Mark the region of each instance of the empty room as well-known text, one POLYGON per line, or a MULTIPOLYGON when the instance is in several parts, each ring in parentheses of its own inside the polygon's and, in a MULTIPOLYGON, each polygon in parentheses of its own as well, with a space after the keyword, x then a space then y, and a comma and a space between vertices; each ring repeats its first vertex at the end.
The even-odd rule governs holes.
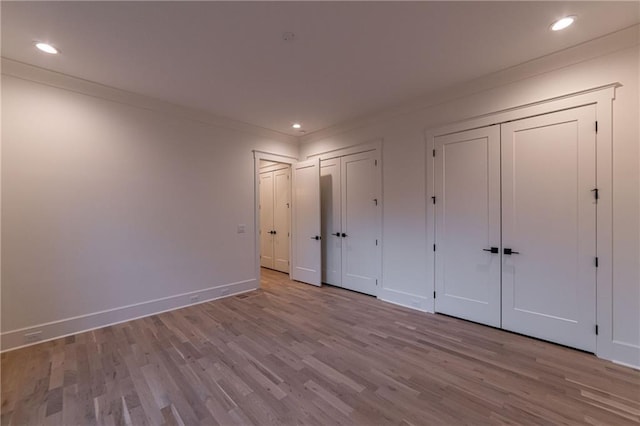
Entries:
POLYGON ((1 1, 1 34, 0 425, 640 425, 640 2, 603 1, 402 2, 330 1, 1 1))

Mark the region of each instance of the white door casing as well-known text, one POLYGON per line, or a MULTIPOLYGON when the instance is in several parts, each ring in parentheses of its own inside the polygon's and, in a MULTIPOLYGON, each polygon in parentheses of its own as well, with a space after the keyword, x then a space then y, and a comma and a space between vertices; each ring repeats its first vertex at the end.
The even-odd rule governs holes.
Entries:
POLYGON ((321 286, 321 254, 320 195, 320 168, 319 159, 313 159, 294 164, 292 168, 292 195, 291 199, 292 205, 292 234, 291 273, 292 279, 318 286, 321 286))
POLYGON ((500 267, 500 126, 489 126, 435 138, 436 157, 435 162, 436 223, 435 240, 435 311, 497 327, 501 325, 500 267))
POLYGON ((596 188, 596 156, 595 105, 581 107, 502 124, 502 213, 503 247, 519 253, 503 256, 502 289, 502 326, 506 329, 592 352, 596 350, 595 326, 596 322, 596 200, 592 191, 596 188))

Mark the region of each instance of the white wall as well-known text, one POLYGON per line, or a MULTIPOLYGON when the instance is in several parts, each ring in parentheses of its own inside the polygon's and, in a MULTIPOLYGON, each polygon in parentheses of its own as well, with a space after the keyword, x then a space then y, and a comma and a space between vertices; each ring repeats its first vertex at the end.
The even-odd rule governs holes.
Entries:
POLYGON ((617 344, 635 349, 615 360, 640 367, 640 219, 639 84, 639 67, 638 26, 604 38, 455 88, 448 89, 420 101, 424 108, 400 107, 394 110, 305 137, 301 146, 301 159, 317 153, 361 143, 374 139, 383 138, 383 289, 380 298, 428 311, 432 310, 433 276, 433 259, 428 237, 431 208, 424 198, 430 195, 432 165, 425 157, 425 130, 449 123, 617 82, 623 85, 616 90, 616 98, 613 102, 613 287, 613 339, 617 344))
POLYGON ((180 117, 176 114, 128 105, 3 74, 2 85, 2 349, 23 345, 25 333, 41 329, 45 339, 192 303, 191 296, 200 294, 200 301, 258 287, 254 255, 254 149, 297 157, 298 149, 294 139, 234 130, 180 117), (246 224, 246 233, 237 233, 237 224, 246 224))

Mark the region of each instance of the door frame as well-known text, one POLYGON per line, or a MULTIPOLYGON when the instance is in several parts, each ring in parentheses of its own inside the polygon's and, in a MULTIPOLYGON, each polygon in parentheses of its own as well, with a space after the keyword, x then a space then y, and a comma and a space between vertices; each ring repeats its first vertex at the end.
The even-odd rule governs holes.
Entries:
MULTIPOLYGON (((291 167, 294 164, 298 162, 298 158, 296 157, 278 154, 257 150, 252 150, 254 162, 254 273, 259 285, 261 285, 260 278, 261 274, 260 257, 260 215, 259 208, 260 202, 259 198, 260 162, 261 160, 270 161, 287 164, 291 167)), ((289 238, 289 252, 291 257, 291 238, 289 238)), ((291 277, 291 270, 289 270, 289 277, 291 277)))
POLYGON ((348 146, 314 153, 306 156, 306 160, 318 158, 322 161, 354 154, 369 152, 374 152, 379 162, 379 172, 376 181, 376 190, 379 195, 379 202, 380 210, 377 218, 377 222, 379 245, 375 262, 378 267, 377 273, 378 275, 378 280, 375 298, 381 299, 384 290, 383 266, 382 262, 383 258, 382 254, 384 249, 384 222, 383 218, 384 214, 383 170, 383 138, 377 138, 365 142, 348 146))
MULTIPOLYGON (((629 365, 637 356, 638 348, 631 347, 615 340, 613 334, 613 273, 612 264, 613 258, 612 171, 612 114, 616 88, 622 86, 618 82, 514 107, 467 118, 456 122, 425 130, 426 166, 426 191, 425 198, 426 210, 427 248, 435 243, 435 206, 431 200, 435 195, 435 163, 433 154, 435 150, 435 137, 555 112, 587 105, 595 105, 598 126, 596 144, 596 173, 599 192, 596 223, 596 243, 599 266, 596 270, 596 319, 599 329, 596 338, 596 356, 629 365)), ((426 284, 428 295, 435 290, 435 271, 434 266, 435 256, 432 251, 427 251, 428 280, 426 284)), ((436 299, 432 299, 430 312, 434 312, 436 299)))

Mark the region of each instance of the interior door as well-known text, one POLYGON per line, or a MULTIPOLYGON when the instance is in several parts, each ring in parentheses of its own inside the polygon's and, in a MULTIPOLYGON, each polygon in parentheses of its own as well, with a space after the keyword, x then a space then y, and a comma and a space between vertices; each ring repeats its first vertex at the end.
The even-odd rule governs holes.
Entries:
POLYGON ((573 109, 508 123, 502 125, 502 193, 503 243, 504 248, 503 265, 502 328, 589 351, 595 352, 596 272, 595 266, 596 246, 596 201, 592 191, 596 186, 596 156, 595 106, 585 106, 573 109))
POLYGON ((289 234, 290 212, 290 168, 273 171, 274 195, 274 232, 273 236, 274 244, 274 269, 283 272, 289 273, 289 234))
POLYGON ((259 192, 260 202, 259 208, 260 214, 260 263, 262 267, 274 268, 274 259, 273 230, 274 220, 273 197, 274 193, 273 176, 273 172, 261 173, 259 179, 260 188, 259 192))
POLYGON ((291 276, 295 280, 319 286, 321 285, 321 248, 320 203, 320 169, 319 158, 298 163, 292 166, 293 173, 292 190, 292 261, 291 276))
POLYGON ((501 324, 500 250, 500 126, 490 126, 435 138, 436 159, 435 163, 436 213, 435 278, 436 288, 435 311, 497 327, 501 324))
POLYGON ((341 213, 342 225, 341 229, 342 249, 342 287, 372 295, 377 295, 377 281, 379 274, 379 258, 378 254, 380 197, 378 193, 377 160, 376 152, 367 152, 341 157, 341 213))
POLYGON ((321 161, 320 183, 321 187, 321 215, 322 239, 321 243, 322 247, 322 282, 337 286, 342 286, 341 267, 342 258, 341 215, 341 196, 340 192, 341 188, 341 175, 340 158, 335 158, 321 161))

